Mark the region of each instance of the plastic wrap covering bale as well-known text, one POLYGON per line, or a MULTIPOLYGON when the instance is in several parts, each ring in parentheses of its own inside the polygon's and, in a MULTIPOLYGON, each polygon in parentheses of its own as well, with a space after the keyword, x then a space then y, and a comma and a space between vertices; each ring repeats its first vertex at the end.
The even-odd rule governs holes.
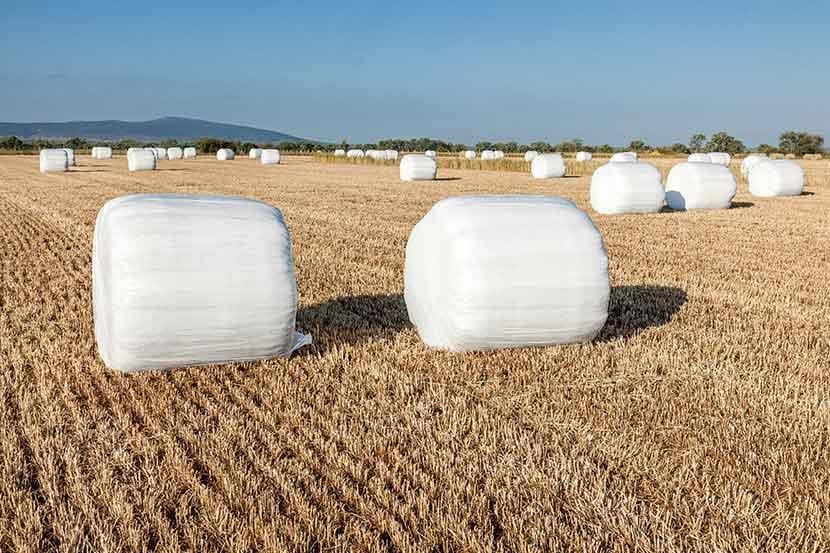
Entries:
POLYGON ((708 154, 702 153, 693 153, 688 156, 688 162, 701 163, 712 163, 712 159, 708 154))
POLYGON ((486 161, 495 160, 495 152, 491 150, 483 150, 481 153, 481 160, 486 161))
POLYGON ((91 157, 94 159, 98 159, 99 154, 98 151, 98 147, 92 147, 91 152, 91 157))
POLYGON ((128 372, 152 369, 166 369, 198 364, 240 361, 287 356, 311 339, 294 331, 297 295, 290 236, 280 211, 258 201, 220 196, 136 195, 113 199, 100 210, 95 226, 93 249, 93 307, 96 341, 101 356, 108 367, 128 372))
POLYGON ((280 163, 281 157, 279 150, 275 149, 266 149, 262 151, 260 158, 261 165, 275 165, 280 163))
POLYGON ((74 149, 68 148, 62 148, 62 150, 66 152, 69 167, 75 166, 76 164, 75 154, 74 149))
POLYGON ((749 173, 749 190, 752 195, 762 197, 787 196, 796 196, 802 194, 804 186, 804 171, 797 163, 787 160, 768 160, 756 165, 749 173))
POLYGON ((539 155, 537 151, 526 151, 524 155, 524 160, 527 162, 531 162, 539 155))
POLYGON ((558 344, 593 340, 606 321, 610 289, 607 258, 602 238, 588 215, 564 198, 537 196, 469 196, 451 198, 438 202, 413 230, 406 246, 405 273, 405 300, 409 316, 425 343, 431 347, 455 351, 468 351, 558 344))
POLYGON ((437 158, 437 154, 436 151, 432 150, 426 150, 424 153, 425 156, 435 159, 437 158))
POLYGON ((499 160, 504 159, 505 155, 503 151, 499 150, 495 150, 493 153, 494 159, 499 160))
POLYGON ((235 156, 235 152, 230 149, 224 148, 218 150, 216 154, 216 159, 220 161, 234 160, 235 156))
POLYGON ((731 171, 722 165, 700 162, 683 162, 674 166, 669 173, 666 185, 666 202, 671 209, 678 210, 701 209, 725 209, 730 207, 732 199, 738 190, 735 178, 731 171))
POLYGON ((67 152, 63 149, 41 149, 39 156, 39 167, 41 173, 56 172, 66 172, 69 166, 67 152))
POLYGON ((400 164, 400 178, 404 181, 429 180, 434 180, 437 173, 437 165, 436 160, 425 155, 413 154, 408 154, 403 157, 400 164))
POLYGON ((262 155, 263 151, 262 149, 258 148, 251 148, 249 151, 249 158, 252 159, 260 159, 262 155))
POLYGON ((151 147, 144 147, 143 150, 151 153, 155 159, 158 159, 158 154, 156 149, 151 147))
POLYGON ((582 151, 584 152, 577 152, 575 158, 577 162, 584 162, 591 161, 592 159, 592 155, 590 152, 586 152, 582 151))
POLYGON ((98 159, 106 160, 107 159, 111 159, 112 157, 112 148, 110 147, 99 147, 98 150, 98 159))
POLYGON ((178 147, 172 147, 167 149, 166 153, 169 160, 179 160, 183 158, 183 152, 182 148, 178 147))
POLYGON ((374 150, 368 150, 365 152, 365 156, 374 160, 379 161, 384 161, 388 159, 386 151, 374 150))
POLYGON ((128 167, 128 171, 141 171, 156 170, 156 159, 155 152, 146 150, 136 150, 127 153, 128 167))
POLYGON ((347 152, 343 149, 336 149, 334 152, 334 156, 337 157, 345 157, 346 153, 347 152))
POLYGON ((386 150, 385 152, 386 158, 387 160, 391 160, 395 161, 397 160, 399 156, 399 152, 396 150, 386 150))
POLYGON ((717 164, 722 165, 728 167, 731 162, 731 157, 728 153, 720 152, 710 152, 708 155, 711 162, 717 164))
POLYGON ((462 153, 462 157, 467 160, 472 160, 476 159, 476 152, 471 150, 467 150, 462 153))
POLYGON ((762 162, 768 161, 769 159, 766 155, 762 154, 751 154, 742 160, 741 167, 741 173, 744 178, 747 178, 753 167, 757 165, 762 162))
POLYGON ((611 156, 609 162, 614 163, 636 163, 638 158, 634 155, 628 152, 623 152, 621 153, 616 153, 611 156))
POLYGON ((365 157, 365 155, 363 151, 359 149, 350 149, 346 154, 348 158, 361 158, 365 157))
POLYGON ((564 160, 560 154, 552 153, 536 155, 531 164, 531 173, 534 179, 560 178, 564 176, 566 170, 564 160))
POLYGON ((166 160, 167 158, 167 149, 163 148, 158 147, 160 148, 155 148, 156 156, 158 160, 166 160))
POLYGON ((183 158, 186 159, 195 159, 197 156, 197 152, 195 147, 187 147, 183 149, 183 158))
POLYGON ((593 209, 600 213, 607 214, 638 213, 648 213, 659 212, 665 204, 665 191, 661 181, 660 171, 653 165, 646 163, 608 163, 598 168, 592 176, 590 187, 590 199, 593 209))

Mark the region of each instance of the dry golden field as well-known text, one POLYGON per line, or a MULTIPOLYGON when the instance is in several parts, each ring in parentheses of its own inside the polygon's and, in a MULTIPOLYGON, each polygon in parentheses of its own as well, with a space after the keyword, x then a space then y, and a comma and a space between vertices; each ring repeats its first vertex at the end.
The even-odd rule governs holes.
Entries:
POLYGON ((733 210, 594 217, 609 250, 613 288, 608 325, 594 344, 464 355, 427 350, 409 324, 402 298, 404 249, 410 229, 435 201, 450 195, 476 193, 540 193, 567 196, 587 210, 587 177, 538 182, 521 173, 441 169, 438 182, 400 183, 396 166, 329 164, 288 156, 283 166, 264 168, 249 159, 161 162, 159 171, 128 174, 124 157, 102 162, 80 157, 80 166, 65 174, 40 175, 35 156, 2 156, 0 168, 0 550, 327 551, 814 551, 830 549, 830 185, 827 161, 803 162, 811 171, 806 195, 783 199, 753 199, 742 183, 733 210), (292 231, 300 295, 298 326, 314 335, 315 345, 286 360, 125 376, 106 369, 97 355, 92 330, 90 282, 91 239, 96 212, 110 198, 136 192, 218 193, 255 197, 281 209, 292 231))

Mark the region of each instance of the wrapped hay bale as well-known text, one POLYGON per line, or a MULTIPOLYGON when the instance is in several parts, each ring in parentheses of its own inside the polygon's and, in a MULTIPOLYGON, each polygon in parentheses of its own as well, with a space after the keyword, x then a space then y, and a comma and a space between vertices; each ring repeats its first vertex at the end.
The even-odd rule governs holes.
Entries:
POLYGON ((437 154, 436 151, 432 150, 426 150, 424 153, 425 156, 435 159, 437 158, 437 154))
POLYGON ((223 148, 218 150, 216 154, 216 159, 220 161, 234 160, 235 156, 235 152, 232 150, 227 148, 223 148))
POLYGON ((752 195, 761 197, 794 196, 802 194, 804 186, 804 170, 796 163, 789 160, 771 160, 757 164, 749 173, 749 190, 752 195))
POLYGON ((575 158, 577 162, 587 162, 592 160, 592 155, 590 152, 586 152, 582 151, 583 152, 577 152, 576 157, 577 158, 575 158))
POLYGON ((261 165, 275 165, 280 164, 281 158, 279 150, 275 149, 266 149, 262 151, 260 158, 261 165))
POLYGON ((464 151, 461 155, 461 157, 467 160, 472 160, 476 159, 476 152, 471 150, 466 150, 468 151, 464 151))
POLYGON ((195 147, 186 147, 183 151, 183 158, 186 159, 195 159, 197 156, 197 152, 195 147))
POLYGON ((184 153, 182 148, 178 147, 172 147, 167 149, 166 153, 169 160, 179 160, 183 158, 184 153))
POLYGON ((524 160, 527 162, 532 162, 539 154, 536 150, 533 150, 525 152, 524 156, 524 160))
POLYGON ((361 158, 365 157, 365 153, 361 150, 359 149, 350 149, 347 153, 347 158, 361 158))
POLYGON ((396 150, 386 150, 385 153, 385 159, 395 161, 397 160, 399 156, 399 152, 396 150))
POLYGON ((638 159, 636 155, 629 152, 622 152, 620 153, 616 153, 612 155, 609 161, 611 163, 636 163, 638 159))
POLYGON ((66 153, 68 162, 68 166, 71 167, 76 166, 76 162, 74 149, 68 148, 62 148, 62 150, 66 153))
POLYGON ((703 163, 712 163, 712 159, 708 154, 702 153, 693 153, 688 156, 688 162, 703 163))
POLYGON ((99 212, 94 231, 92 280, 95 335, 100 355, 108 367, 127 372, 180 367, 199 364, 242 361, 287 356, 312 340, 294 330, 297 296, 290 236, 280 211, 258 201, 221 196, 135 195, 110 200, 99 212))
POLYGON ((588 215, 564 198, 537 196, 468 196, 449 198, 438 202, 413 229, 406 247, 405 270, 405 301, 410 318, 427 346, 454 351, 471 351, 559 344, 592 340, 605 324, 610 291, 607 258, 602 238, 588 215))
POLYGON ((112 147, 98 147, 98 155, 97 159, 106 160, 112 158, 112 147))
POLYGON ((164 148, 159 147, 154 149, 156 153, 156 156, 158 160, 166 160, 167 158, 167 150, 164 148))
POLYGON ((425 155, 411 154, 403 156, 400 166, 400 178, 404 181, 429 180, 434 180, 437 173, 437 164, 434 158, 425 155))
POLYGON ((490 161, 495 160, 495 155, 494 151, 490 150, 483 150, 480 157, 482 161, 490 161))
POLYGON ((665 191, 661 181, 660 171, 653 165, 646 163, 608 163, 598 168, 592 176, 590 186, 590 199, 593 209, 600 213, 607 214, 638 213, 650 213, 659 212, 665 204, 665 191))
POLYGON ((135 150, 128 152, 127 156, 128 164, 128 170, 132 172, 135 171, 147 171, 156 169, 156 160, 155 151, 145 149, 143 150, 135 150))
POLYGON ((564 176, 566 171, 564 160, 560 154, 554 153, 536 155, 531 164, 531 173, 534 179, 560 178, 564 176))
POLYGON ((158 159, 158 153, 156 148, 148 147, 146 147, 142 150, 149 152, 153 155, 154 159, 158 159))
POLYGON ((493 155, 495 160, 499 160, 504 159, 505 155, 503 151, 499 150, 494 150, 493 155))
POLYGON ((262 155, 263 151, 262 149, 258 148, 251 148, 249 151, 249 159, 260 159, 262 155))
POLYGON ((731 162, 731 158, 730 154, 723 152, 709 152, 708 155, 710 159, 711 163, 722 165, 728 167, 731 162))
POLYGON ((751 154, 742 160, 741 165, 741 174, 744 178, 748 177, 751 169, 760 163, 768 160, 769 158, 764 154, 751 154))
POLYGON ((67 153, 65 149, 41 149, 39 155, 39 168, 41 173, 58 172, 67 172, 69 165, 67 153))
POLYGON ((737 184, 734 176, 728 168, 717 164, 701 162, 683 162, 674 166, 669 173, 666 185, 666 202, 669 207, 674 210, 707 209, 725 209, 730 207, 732 199, 737 191, 737 184))
POLYGON ((345 157, 346 155, 346 151, 343 149, 336 149, 334 152, 334 156, 337 157, 345 157))

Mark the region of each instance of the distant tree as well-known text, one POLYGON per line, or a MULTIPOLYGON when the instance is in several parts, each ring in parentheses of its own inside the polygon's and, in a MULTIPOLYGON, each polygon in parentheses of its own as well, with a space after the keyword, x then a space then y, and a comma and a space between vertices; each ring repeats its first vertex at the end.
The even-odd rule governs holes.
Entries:
POLYGON ((675 143, 666 149, 674 153, 681 154, 687 154, 691 153, 689 147, 682 143, 675 143))
POLYGON ((615 149, 614 148, 614 147, 608 144, 602 144, 604 145, 597 146, 594 150, 598 153, 613 153, 615 149))
POLYGON ((689 148, 690 152, 698 153, 702 151, 706 141, 706 135, 702 133, 697 133, 692 136, 689 142, 689 148))
POLYGON ((507 153, 517 153, 521 151, 517 142, 513 141, 507 142, 504 146, 503 150, 507 153))
POLYGON ((485 150, 492 149, 492 142, 483 141, 481 142, 480 142, 476 145, 475 150, 481 152, 479 151, 485 150))
POLYGON ((73 149, 82 149, 88 147, 89 143, 85 140, 77 137, 69 140, 65 142, 65 147, 73 149))
POLYGON ((767 144, 761 144, 757 149, 758 152, 769 155, 773 153, 777 153, 777 148, 771 145, 767 144))
POLYGON ((635 152, 640 152, 645 150, 650 149, 646 142, 642 140, 634 140, 630 142, 628 148, 635 152))
POLYGON ((779 144, 779 148, 782 153, 799 155, 821 153, 823 152, 824 138, 820 135, 809 134, 805 132, 788 131, 780 134, 779 144))
POLYGON ((725 152, 732 155, 744 153, 746 149, 743 143, 739 140, 729 135, 725 132, 718 132, 712 136, 706 144, 704 148, 705 152, 725 152))
POLYGON ((26 144, 16 136, 11 136, 0 141, 0 149, 11 150, 18 151, 26 149, 26 144))
POLYGON ((534 150, 541 153, 546 153, 551 151, 553 149, 549 143, 542 141, 537 141, 530 144, 529 147, 530 150, 534 150))

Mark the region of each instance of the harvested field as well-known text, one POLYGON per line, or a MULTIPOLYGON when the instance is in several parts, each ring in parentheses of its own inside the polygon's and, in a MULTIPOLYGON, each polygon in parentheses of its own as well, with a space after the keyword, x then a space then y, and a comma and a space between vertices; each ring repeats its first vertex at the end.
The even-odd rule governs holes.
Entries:
POLYGON ((159 171, 128 174, 124 156, 98 161, 83 155, 69 173, 40 175, 35 156, 1 156, 0 172, 0 550, 388 551, 723 550, 813 551, 830 548, 830 187, 827 160, 802 162, 810 174, 806 194, 796 198, 753 199, 742 182, 733 210, 593 217, 603 234, 611 262, 612 290, 609 323, 593 344, 463 355, 427 350, 409 324, 402 298, 404 249, 409 231, 434 202, 449 195, 476 193, 540 193, 567 196, 589 210, 585 176, 538 182, 525 173, 440 169, 437 182, 400 183, 396 166, 318 162, 287 156, 281 166, 264 168, 255 159, 162 161, 159 171), (110 198, 136 192, 216 193, 250 196, 281 208, 292 231, 300 296, 298 328, 312 333, 316 344, 291 359, 129 376, 107 371, 96 352, 92 328, 90 281, 91 238, 97 210, 110 198))

